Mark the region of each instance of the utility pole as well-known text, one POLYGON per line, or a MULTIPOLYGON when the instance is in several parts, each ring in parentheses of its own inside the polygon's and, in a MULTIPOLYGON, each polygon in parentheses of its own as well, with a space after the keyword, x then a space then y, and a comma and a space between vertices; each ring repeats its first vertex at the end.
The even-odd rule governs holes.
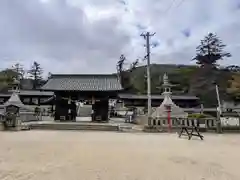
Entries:
POLYGON ((217 83, 215 85, 217 99, 218 103, 217 114, 217 133, 222 133, 221 122, 221 117, 222 111, 220 97, 219 93, 219 89, 217 83))
POLYGON ((147 54, 145 57, 147 58, 147 88, 148 104, 148 112, 147 116, 148 120, 148 125, 151 125, 151 120, 150 122, 151 114, 151 82, 150 65, 150 37, 155 35, 155 33, 146 32, 146 33, 141 34, 141 36, 143 36, 146 41, 146 47, 145 45, 147 54))

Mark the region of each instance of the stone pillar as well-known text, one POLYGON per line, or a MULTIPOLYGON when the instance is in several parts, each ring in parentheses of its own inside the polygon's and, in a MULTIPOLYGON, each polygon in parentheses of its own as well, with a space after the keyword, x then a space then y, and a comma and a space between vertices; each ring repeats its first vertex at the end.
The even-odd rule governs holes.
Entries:
POLYGON ((20 117, 18 117, 20 116, 16 117, 15 122, 15 128, 14 126, 13 130, 18 131, 22 130, 21 129, 21 125, 22 121, 20 117))

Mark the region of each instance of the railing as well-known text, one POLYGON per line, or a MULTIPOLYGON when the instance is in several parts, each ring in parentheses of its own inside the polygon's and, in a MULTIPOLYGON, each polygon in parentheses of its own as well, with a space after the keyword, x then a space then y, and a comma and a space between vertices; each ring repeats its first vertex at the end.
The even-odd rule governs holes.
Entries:
POLYGON ((25 111, 27 112, 22 112, 18 113, 20 114, 18 118, 21 119, 22 122, 37 121, 41 121, 42 120, 42 116, 40 112, 37 116, 35 113, 36 112, 29 112, 25 111))
MULTIPOLYGON (((186 112, 196 113, 205 112, 217 112, 217 109, 215 108, 200 108, 196 107, 194 108, 181 108, 186 112)), ((136 107, 137 111, 137 114, 142 115, 142 114, 146 114, 147 109, 143 107, 136 107)), ((152 112, 156 111, 157 107, 152 107, 152 112)), ((124 111, 119 109, 122 109, 120 108, 119 108, 115 111, 124 111)))
MULTIPOLYGON (((170 123, 171 127, 174 129, 175 129, 181 126, 196 126, 205 129, 212 129, 216 128, 216 119, 212 118, 198 119, 200 120, 188 118, 171 118, 170 123)), ((150 126, 158 128, 165 128, 169 126, 167 118, 153 118, 155 119, 150 119, 150 126)))
MULTIPOLYGON (((175 118, 171 118, 170 124, 172 129, 177 129, 181 126, 196 126, 205 131, 216 130, 217 127, 216 124, 217 119, 215 118, 203 118, 196 120, 198 119, 188 118, 178 118, 180 119, 175 118)), ((153 118, 155 119, 150 119, 150 125, 147 126, 150 127, 157 129, 161 129, 166 130, 169 126, 167 118, 153 118)), ((224 123, 224 118, 221 118, 221 127, 224 133, 225 132, 234 130, 240 131, 240 118, 234 119, 236 121, 232 121, 232 123, 224 123)))

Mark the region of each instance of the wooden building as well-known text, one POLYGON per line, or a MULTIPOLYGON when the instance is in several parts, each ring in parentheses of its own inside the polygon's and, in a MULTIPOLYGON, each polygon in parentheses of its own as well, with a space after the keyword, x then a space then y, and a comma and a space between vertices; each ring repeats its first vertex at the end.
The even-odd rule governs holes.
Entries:
MULTIPOLYGON (((24 105, 53 105, 54 103, 54 98, 53 100, 54 93, 52 92, 47 92, 36 90, 18 90, 18 94, 20 98, 24 105)), ((13 92, 11 91, 13 90, 9 90, 9 91, 5 93, 1 93, 0 96, 0 104, 3 104, 8 101, 8 100, 11 96, 13 92)))
POLYGON ((14 92, 18 92, 17 93, 20 98, 21 102, 23 102, 24 105, 28 105, 41 106, 41 105, 52 106, 54 103, 54 93, 52 92, 46 92, 34 89, 33 88, 33 80, 31 79, 22 79, 20 80, 14 79, 13 82, 8 85, 0 94, 0 105, 1 105, 8 101, 11 96, 14 92))
MULTIPOLYGON (((119 99, 123 102, 125 107, 132 106, 147 107, 147 95, 143 95, 131 94, 122 93, 118 95, 119 99)), ((189 108, 196 107, 200 106, 200 102, 199 98, 195 96, 183 95, 171 95, 171 98, 176 105, 182 108, 189 108)), ((162 102, 164 98, 164 96, 162 95, 153 95, 151 96, 152 102, 152 107, 158 107, 162 102)))
POLYGON ((41 89, 45 91, 53 91, 56 97, 55 120, 75 120, 76 116, 76 102, 86 100, 91 101, 92 107, 92 121, 108 121, 108 110, 109 102, 108 104, 109 99, 116 98, 118 93, 122 90, 122 87, 119 80, 117 75, 109 74, 56 74, 52 75, 48 81, 41 89))

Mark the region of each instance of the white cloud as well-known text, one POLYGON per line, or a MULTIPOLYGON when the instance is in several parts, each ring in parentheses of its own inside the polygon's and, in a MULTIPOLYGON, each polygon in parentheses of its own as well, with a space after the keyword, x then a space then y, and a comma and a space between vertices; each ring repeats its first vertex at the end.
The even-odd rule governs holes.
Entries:
POLYGON ((120 55, 124 53, 129 59, 133 60, 144 56, 145 50, 143 46, 145 40, 139 35, 144 31, 149 30, 157 33, 152 39, 153 42, 158 42, 159 46, 152 49, 152 62, 157 63, 168 63, 189 64, 191 59, 195 53, 195 48, 203 37, 209 32, 216 32, 221 39, 228 45, 227 49, 233 56, 221 64, 240 64, 238 58, 239 54, 240 34, 240 0, 185 0, 181 4, 182 0, 102 0, 84 0, 80 1, 76 0, 27 0, 19 2, 18 0, 1 0, 0 5, 0 58, 3 62, 1 67, 7 67, 15 62, 20 61, 28 68, 35 59, 40 62, 45 70, 55 73, 99 73, 114 72, 116 63, 120 55))

